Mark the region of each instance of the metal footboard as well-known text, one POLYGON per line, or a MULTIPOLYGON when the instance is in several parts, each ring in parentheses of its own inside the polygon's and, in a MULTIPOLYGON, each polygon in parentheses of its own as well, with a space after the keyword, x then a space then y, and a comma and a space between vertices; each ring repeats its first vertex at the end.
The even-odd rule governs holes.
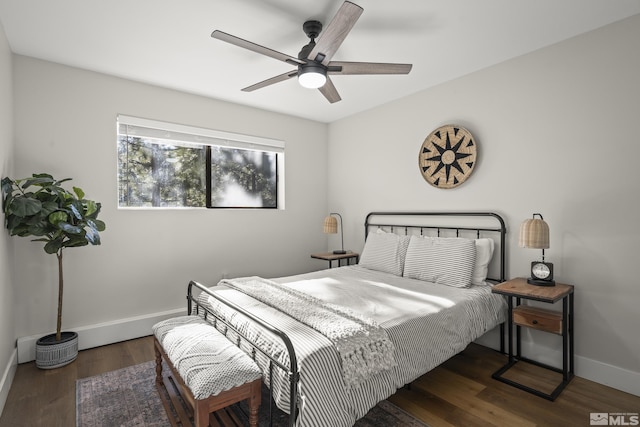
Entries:
POLYGON ((272 396, 273 374, 273 368, 281 369, 288 375, 289 383, 289 427, 294 426, 298 413, 298 386, 299 376, 298 365, 294 348, 290 339, 284 332, 232 302, 213 292, 203 285, 195 281, 190 281, 187 292, 188 314, 192 316, 194 308, 197 315, 203 315, 206 320, 212 315, 212 322, 216 328, 218 322, 225 325, 224 333, 229 338, 227 334, 229 330, 233 331, 238 338, 235 344, 240 347, 241 339, 250 345, 252 352, 251 356, 255 359, 257 351, 269 359, 269 411, 270 427, 273 423, 273 400, 272 396), (240 331, 226 319, 201 304, 193 294, 194 287, 214 298, 218 301, 255 322, 267 331, 279 338, 287 349, 289 360, 289 366, 285 365, 264 350, 248 336, 240 331))

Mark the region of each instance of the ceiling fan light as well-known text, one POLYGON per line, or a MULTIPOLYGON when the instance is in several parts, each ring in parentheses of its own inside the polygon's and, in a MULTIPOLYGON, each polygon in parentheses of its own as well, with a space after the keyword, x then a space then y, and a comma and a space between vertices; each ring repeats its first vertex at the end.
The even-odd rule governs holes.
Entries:
POLYGON ((299 70, 298 79, 300 85, 306 88, 315 89, 323 86, 326 82, 326 70, 322 67, 310 65, 303 67, 299 70))

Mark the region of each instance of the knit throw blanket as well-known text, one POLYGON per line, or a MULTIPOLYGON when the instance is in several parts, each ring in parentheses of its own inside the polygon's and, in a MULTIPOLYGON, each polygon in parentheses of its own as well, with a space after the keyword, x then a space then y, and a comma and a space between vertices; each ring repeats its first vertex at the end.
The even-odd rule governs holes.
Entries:
POLYGON ((378 372, 395 367, 394 347, 385 330, 379 326, 372 320, 344 307, 322 301, 314 297, 291 288, 260 277, 247 277, 220 281, 220 283, 244 293, 272 307, 276 308, 324 335, 332 342, 340 357, 345 384, 348 389, 365 381, 378 372))

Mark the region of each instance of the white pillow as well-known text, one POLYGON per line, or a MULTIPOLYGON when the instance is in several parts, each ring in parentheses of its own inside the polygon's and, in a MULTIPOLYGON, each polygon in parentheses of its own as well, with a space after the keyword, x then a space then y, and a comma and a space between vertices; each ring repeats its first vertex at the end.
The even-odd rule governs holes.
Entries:
POLYGON ((364 248, 360 257, 359 265, 363 267, 396 275, 401 276, 403 271, 407 249, 409 242, 409 236, 397 235, 393 233, 378 232, 376 233, 369 233, 364 248))
POLYGON ((494 250, 494 240, 489 238, 475 239, 476 251, 476 259, 471 281, 472 285, 484 285, 488 274, 488 268, 491 261, 494 250))
POLYGON ((406 277, 459 288, 470 286, 476 259, 476 246, 474 240, 462 238, 447 238, 412 236, 407 250, 403 275, 406 277))

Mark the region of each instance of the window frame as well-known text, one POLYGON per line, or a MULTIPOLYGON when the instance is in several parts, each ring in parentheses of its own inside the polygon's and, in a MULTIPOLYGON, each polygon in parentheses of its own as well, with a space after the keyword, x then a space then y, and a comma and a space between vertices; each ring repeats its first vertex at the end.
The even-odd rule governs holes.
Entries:
POLYGON ((120 160, 116 160, 118 187, 117 194, 118 200, 117 205, 118 209, 231 209, 284 210, 285 205, 284 190, 284 167, 285 145, 284 141, 211 129, 118 114, 116 121, 116 148, 120 142, 120 136, 125 134, 129 137, 144 137, 157 140, 176 141, 203 146, 205 150, 206 167, 205 174, 205 206, 121 206, 120 201, 120 160), (276 201, 276 207, 250 206, 211 206, 212 196, 211 185, 212 173, 211 146, 233 149, 249 150, 275 153, 276 185, 275 191, 276 201))

